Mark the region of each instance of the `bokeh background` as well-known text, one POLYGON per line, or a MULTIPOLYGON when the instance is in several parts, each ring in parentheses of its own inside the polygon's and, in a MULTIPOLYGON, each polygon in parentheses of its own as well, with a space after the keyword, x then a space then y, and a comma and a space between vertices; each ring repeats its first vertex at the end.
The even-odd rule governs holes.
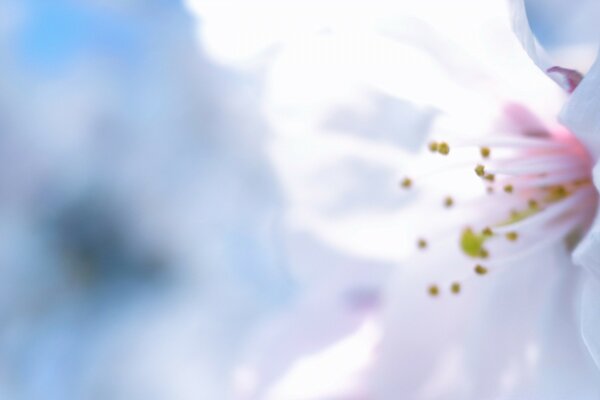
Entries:
MULTIPOLYGON (((408 126, 426 129, 431 113, 405 104, 362 84, 352 86, 344 51, 358 45, 368 49, 374 24, 359 24, 348 49, 342 42, 312 43, 316 46, 285 52, 289 42, 356 21, 379 21, 380 14, 368 12, 367 1, 348 9, 343 1, 301 6, 291 3, 154 0, 2 0, 0 7, 0 400, 230 399, 249 378, 236 370, 255 332, 272 317, 284 313, 307 289, 316 294, 305 308, 326 307, 333 293, 347 299, 361 313, 375 302, 377 288, 403 247, 393 231, 369 230, 370 242, 352 233, 352 227, 370 216, 359 212, 366 207, 381 218, 398 203, 389 191, 398 152, 386 154, 380 148, 408 142, 400 133, 408 126), (349 138, 375 138, 378 151, 353 140, 316 141, 315 135, 292 135, 318 126, 347 132, 349 138), (342 159, 346 151, 355 155, 331 169, 321 168, 327 161, 342 159), (378 167, 368 162, 383 155, 395 160, 378 167), (304 184, 319 175, 315 191, 304 184)), ((585 54, 599 33, 597 24, 587 23, 594 0, 571 2, 532 0, 528 5, 538 38, 561 54, 563 46, 575 44, 585 54)), ((349 321, 313 320, 306 310, 306 324, 321 324, 325 339, 349 321)), ((402 10, 404 1, 380 3, 380 10, 402 10)), ((298 342, 285 343, 304 350, 300 325, 298 342)), ((354 353, 352 345, 341 353, 354 353)))

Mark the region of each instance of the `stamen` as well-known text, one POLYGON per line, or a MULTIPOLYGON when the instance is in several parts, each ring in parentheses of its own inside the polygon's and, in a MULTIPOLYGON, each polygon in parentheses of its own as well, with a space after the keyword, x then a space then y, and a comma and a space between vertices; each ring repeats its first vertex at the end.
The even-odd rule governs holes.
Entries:
POLYGON ((485 175, 485 167, 482 165, 480 164, 475 167, 475 172, 477 176, 482 177, 485 175))
POLYGON ((448 196, 444 199, 444 206, 448 208, 452 207, 454 203, 454 201, 452 197, 448 196))
MULTIPOLYGON (((473 266, 473 272, 463 271, 467 275, 430 285, 427 290, 432 297, 440 296, 442 290, 447 290, 454 295, 461 293, 463 284, 467 281, 490 273, 489 266, 494 272, 507 261, 539 247, 541 243, 552 243, 584 228, 591 220, 590 214, 597 202, 597 194, 591 180, 591 163, 581 145, 560 133, 554 136, 550 132, 542 137, 525 136, 495 137, 469 144, 459 143, 458 148, 470 147, 463 158, 460 149, 451 161, 460 160, 451 166, 454 172, 467 172, 472 167, 489 195, 499 191, 513 196, 495 196, 483 199, 485 207, 478 206, 477 212, 491 208, 493 213, 500 213, 500 217, 486 221, 491 226, 480 225, 464 228, 459 239, 460 250, 466 255, 486 264, 473 266), (515 207, 503 221, 502 214, 511 207, 515 207), (494 253, 491 258, 489 248, 494 253)), ((427 145, 431 152, 448 155, 451 149, 447 142, 433 141, 427 145)), ((443 206, 449 208, 455 206, 455 199, 449 195, 442 198, 443 206)), ((400 183, 403 188, 408 189, 414 185, 410 178, 406 178, 400 183)), ((429 243, 422 238, 417 241, 418 249, 425 250, 429 243)), ((436 175, 448 172, 449 168, 445 166, 436 175)), ((458 206, 468 207, 468 202, 462 200, 458 206)), ((422 183, 421 170, 417 182, 422 183)), ((427 236, 432 242, 436 238, 427 236)))
POLYGON ((407 177, 403 179, 400 184, 402 188, 407 189, 409 189, 412 185, 412 180, 409 178, 407 177))
POLYGON ((508 223, 501 224, 495 228, 496 232, 501 234, 506 233, 509 231, 522 230, 527 227, 542 224, 569 212, 577 212, 577 209, 582 207, 589 198, 590 194, 593 193, 591 188, 583 188, 567 198, 558 202, 552 203, 552 205, 544 209, 537 210, 531 208, 525 211, 529 213, 526 217, 514 221, 510 219, 508 223))
MULTIPOLYGON (((528 254, 531 254, 549 244, 554 243, 561 238, 564 238, 577 227, 587 222, 589 216, 584 212, 573 218, 568 219, 559 224, 554 226, 550 229, 546 230, 546 234, 540 239, 523 248, 523 250, 518 252, 514 252, 494 260, 494 264, 499 265, 510 265, 510 263, 521 258, 528 254)), ((586 212, 586 209, 595 209, 595 203, 589 203, 580 209, 586 212)))
POLYGON ((484 267, 483 266, 478 264, 474 269, 475 273, 479 275, 484 275, 488 273, 488 269, 484 267))
POLYGON ((430 287, 429 285, 428 292, 430 296, 434 297, 438 296, 440 291, 439 292, 439 287, 436 285, 431 285, 430 287))
POLYGON ((450 151, 450 149, 449 145, 445 142, 440 142, 437 147, 438 152, 443 155, 448 155, 450 151))
POLYGON ((492 173, 487 173, 484 175, 484 179, 490 182, 494 182, 495 180, 495 175, 492 173))
MULTIPOLYGON (((541 149, 567 151, 572 150, 572 144, 552 139, 531 138, 501 137, 489 138, 489 137, 483 140, 479 140, 472 144, 476 145, 488 147, 509 148, 513 148, 517 149, 522 148, 533 149, 541 149)), ((464 144, 468 146, 469 142, 464 144)))
POLYGON ((485 146, 480 148, 480 153, 482 157, 482 158, 486 159, 489 158, 491 151, 489 147, 488 147, 485 146))
POLYGON ((508 180, 518 185, 522 185, 528 187, 540 187, 558 185, 571 183, 576 186, 584 185, 590 183, 588 179, 582 179, 588 177, 589 173, 578 169, 577 171, 564 173, 553 173, 552 175, 525 177, 518 176, 513 178, 508 178, 508 180))
POLYGON ((569 192, 568 191, 564 186, 561 185, 555 186, 549 188, 546 196, 543 201, 550 202, 556 202, 561 200, 569 196, 569 192))
POLYGON ((461 284, 458 282, 453 282, 451 286, 451 292, 454 294, 459 294, 461 290, 461 284))
POLYGON ((509 241, 513 241, 513 242, 517 240, 518 238, 518 233, 513 231, 509 232, 507 232, 505 236, 509 241))
POLYGON ((558 172, 572 172, 581 171, 581 167, 570 165, 555 165, 546 163, 522 165, 518 163, 515 163, 509 166, 496 166, 490 167, 492 173, 497 174, 521 176, 532 175, 540 175, 558 172))
POLYGON ((530 199, 528 202, 528 205, 530 209, 537 209, 539 207, 539 203, 534 199, 530 199))

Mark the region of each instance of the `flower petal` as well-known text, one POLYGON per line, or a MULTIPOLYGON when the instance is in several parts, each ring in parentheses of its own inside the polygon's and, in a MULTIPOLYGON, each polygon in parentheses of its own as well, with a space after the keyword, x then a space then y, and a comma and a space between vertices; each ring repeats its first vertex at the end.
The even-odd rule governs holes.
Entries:
MULTIPOLYGON (((595 219, 591 227, 581 242, 579 243, 572 256, 575 264, 588 270, 592 275, 596 279, 600 280, 600 214, 597 214, 595 219)), ((597 164, 593 170, 593 178, 596 189, 600 188, 600 164, 597 164)))
POLYGON ((555 64, 533 34, 529 21, 525 5, 525 0, 509 0, 513 30, 527 53, 537 66, 567 92, 572 93, 580 82, 582 76, 578 71, 562 67, 555 64))
POLYGON ((300 292, 295 302, 283 309, 282 313, 261 326, 246 349, 246 354, 236 373, 236 390, 241 398, 298 399, 348 398, 364 390, 363 373, 369 367, 374 349, 379 337, 378 330, 373 318, 379 306, 378 287, 388 267, 345 255, 330 249, 306 235, 294 235, 291 239, 289 257, 294 271, 304 290, 300 292))
POLYGON ((509 0, 512 26, 515 34, 521 43, 526 52, 535 63, 539 67, 545 72, 552 66, 547 55, 533 34, 528 19, 524 0, 509 0))
POLYGON ((561 112, 560 117, 561 122, 573 132, 586 147, 596 161, 600 152, 600 91, 597 90, 600 85, 600 61, 597 59, 590 70, 574 92, 569 100, 566 104, 561 112))
POLYGON ((585 281, 582 300, 581 319, 581 328, 584 341, 596 365, 600 367, 600 309, 598 305, 600 304, 600 281, 594 278, 590 278, 585 281))
POLYGON ((600 375, 590 356, 581 336, 579 321, 579 316, 581 296, 581 280, 586 274, 567 261, 563 263, 555 279, 542 313, 542 319, 539 329, 540 338, 535 381, 529 389, 533 389, 529 396, 521 396, 525 398, 536 398, 548 400, 559 400, 567 398, 586 399, 597 399, 600 393, 600 375))

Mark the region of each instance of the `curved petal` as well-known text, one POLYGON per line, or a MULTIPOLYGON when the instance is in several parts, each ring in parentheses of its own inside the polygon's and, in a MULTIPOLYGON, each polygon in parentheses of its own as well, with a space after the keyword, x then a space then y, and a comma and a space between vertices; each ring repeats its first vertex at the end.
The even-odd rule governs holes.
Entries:
POLYGON ((539 326, 540 343, 536 352, 537 366, 534 383, 529 387, 530 395, 522 397, 549 400, 559 400, 567 398, 586 399, 597 399, 600 394, 600 373, 594 364, 582 340, 579 320, 581 295, 581 281, 584 273, 566 260, 556 276, 546 304, 542 313, 542 320, 539 326))
POLYGON ((584 286, 584 290, 582 299, 581 322, 581 328, 584 341, 593 359, 598 367, 600 367, 600 285, 600 281, 594 278, 586 279, 584 286))
POLYGON ((569 93, 573 92, 581 80, 582 76, 578 71, 562 67, 553 62, 545 50, 540 44, 534 35, 531 28, 525 5, 525 0, 509 0, 513 30, 525 50, 529 56, 538 67, 565 90, 569 93))
POLYGON ((513 30, 527 53, 537 66, 540 67, 545 73, 551 65, 547 55, 534 36, 529 23, 524 0, 509 0, 509 3, 511 11, 511 19, 513 30))
POLYGON ((569 100, 561 111, 560 120, 565 125, 573 132, 586 147, 595 160, 600 153, 600 91, 597 90, 600 85, 600 60, 597 59, 590 70, 574 92, 569 100))
POLYGON ((600 279, 600 223, 597 219, 590 231, 578 246, 573 254, 573 259, 576 264, 585 268, 597 279, 600 279))

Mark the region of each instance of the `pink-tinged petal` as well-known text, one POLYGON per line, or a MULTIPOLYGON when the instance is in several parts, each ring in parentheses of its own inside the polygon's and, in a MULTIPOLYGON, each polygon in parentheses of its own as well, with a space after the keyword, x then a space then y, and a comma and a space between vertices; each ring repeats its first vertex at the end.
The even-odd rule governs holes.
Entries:
POLYGON ((597 59, 590 71, 589 71, 573 93, 561 112, 560 119, 563 124, 573 132, 586 147, 596 161, 600 152, 600 92, 598 89, 600 86, 600 63, 597 59))
POLYGON ((563 86, 568 93, 572 93, 578 86, 583 79, 583 75, 578 71, 557 66, 549 68, 545 71, 552 77, 560 77, 563 86))

